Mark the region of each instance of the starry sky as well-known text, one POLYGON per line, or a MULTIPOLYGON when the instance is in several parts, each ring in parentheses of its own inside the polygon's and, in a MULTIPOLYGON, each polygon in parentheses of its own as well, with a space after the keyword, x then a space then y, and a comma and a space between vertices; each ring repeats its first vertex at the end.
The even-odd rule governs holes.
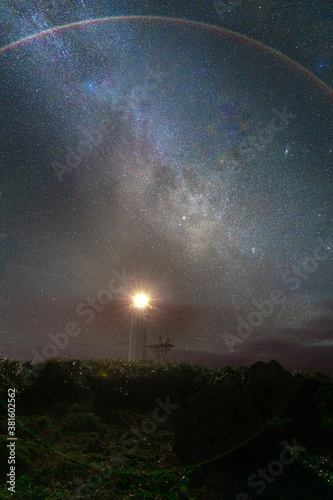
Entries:
POLYGON ((326 353, 333 349, 332 328, 332 67, 330 2, 219 1, 163 2, 36 1, 1 3, 0 11, 0 109, 2 127, 0 141, 0 273, 1 349, 4 354, 31 360, 37 352, 50 355, 53 348, 44 349, 54 334, 65 331, 69 319, 80 326, 80 334, 57 352, 63 356, 126 356, 129 338, 129 304, 134 291, 146 291, 151 298, 150 340, 168 335, 176 346, 174 356, 195 351, 222 355, 223 359, 275 358, 283 362, 286 355, 291 365, 302 351, 319 368, 326 353))

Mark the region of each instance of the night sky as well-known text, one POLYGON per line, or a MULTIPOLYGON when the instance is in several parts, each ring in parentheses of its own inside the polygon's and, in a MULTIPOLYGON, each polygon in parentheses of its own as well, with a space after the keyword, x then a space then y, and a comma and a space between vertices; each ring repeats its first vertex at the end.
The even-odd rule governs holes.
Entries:
POLYGON ((129 337, 129 304, 135 291, 145 291, 151 298, 149 341, 168 336, 176 347, 169 359, 185 359, 190 351, 222 356, 220 360, 275 359, 290 367, 302 361, 325 371, 326 356, 333 353, 332 320, 332 155, 332 21, 328 2, 303 2, 245 1, 224 7, 222 1, 164 2, 160 7, 156 2, 35 1, 1 3, 0 12, 0 107, 1 119, 0 154, 0 291, 1 355, 33 360, 35 354, 86 357, 127 356, 129 337), (71 320, 80 331, 61 350, 50 347, 51 337, 65 330, 71 320))

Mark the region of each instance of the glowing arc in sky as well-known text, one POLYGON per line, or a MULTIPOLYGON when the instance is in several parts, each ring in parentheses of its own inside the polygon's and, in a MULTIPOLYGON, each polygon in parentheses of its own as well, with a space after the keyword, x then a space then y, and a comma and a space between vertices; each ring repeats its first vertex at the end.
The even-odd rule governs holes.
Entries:
POLYGON ((333 97, 333 89, 331 88, 325 83, 303 66, 277 50, 270 47, 256 40, 250 38, 244 35, 227 29, 201 22, 168 17, 154 16, 117 16, 115 17, 107 17, 78 21, 64 25, 58 26, 44 30, 11 43, 1 48, 0 49, 0 56, 11 49, 17 48, 22 45, 45 35, 56 33, 63 30, 100 23, 120 21, 131 21, 135 20, 140 21, 145 21, 152 20, 175 23, 190 24, 199 27, 216 31, 219 31, 229 36, 233 36, 242 40, 249 44, 253 45, 258 48, 264 49, 269 51, 277 57, 283 60, 287 64, 293 66, 313 80, 317 85, 321 87, 333 97))

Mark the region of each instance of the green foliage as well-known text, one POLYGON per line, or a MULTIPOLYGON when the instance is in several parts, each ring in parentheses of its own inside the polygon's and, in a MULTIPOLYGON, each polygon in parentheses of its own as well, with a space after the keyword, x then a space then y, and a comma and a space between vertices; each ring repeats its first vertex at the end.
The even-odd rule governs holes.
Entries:
MULTIPOLYGON (((90 475, 99 475, 101 470, 113 467, 110 477, 101 480, 98 486, 90 488, 91 500, 142 498, 156 500, 175 499, 221 498, 221 490, 226 499, 235 497, 243 490, 248 476, 265 463, 278 458, 282 440, 296 441, 308 451, 295 467, 300 478, 307 486, 302 494, 311 500, 311 481, 318 480, 313 489, 325 499, 326 488, 332 488, 333 396, 333 384, 330 378, 319 373, 294 372, 288 375, 292 380, 292 398, 280 407, 276 406, 275 395, 283 392, 285 380, 277 363, 268 364, 258 363, 249 368, 224 366, 211 369, 184 363, 155 363, 151 361, 95 360, 49 359, 37 369, 32 364, 6 359, 0 361, 0 393, 3 413, 0 418, 0 456, 6 456, 7 435, 6 404, 8 386, 16 389, 17 420, 17 480, 15 498, 60 500, 64 494, 75 496, 78 486, 88 484, 90 475), (158 423, 155 431, 140 441, 136 452, 131 452, 121 444, 121 436, 133 428, 140 429, 144 419, 151 418, 157 399, 164 401, 168 398, 180 408, 185 408, 189 400, 198 402, 199 409, 202 396, 211 405, 217 396, 218 407, 225 413, 223 417, 217 412, 215 421, 212 413, 208 410, 205 422, 207 436, 210 440, 222 422, 227 437, 229 421, 233 421, 235 435, 245 401, 247 405, 243 418, 256 422, 267 406, 275 410, 264 431, 234 452, 210 464, 188 468, 179 467, 179 459, 172 449, 176 430, 173 415, 164 422, 158 423), (121 460, 115 464, 109 461, 112 452, 118 452, 121 460), (272 372, 271 381, 264 375, 265 367, 272 372)), ((5 484, 8 465, 3 459, 0 464, 0 498, 10 499, 5 484)), ((286 498, 283 483, 277 479, 270 491, 271 499, 286 498)), ((286 479, 291 492, 293 477, 289 479, 286 471, 286 479)), ((188 414, 191 424, 199 415, 188 414)), ((193 439, 191 447, 200 441, 193 439)))
POLYGON ((328 456, 323 456, 309 455, 309 454, 303 459, 303 463, 305 467, 310 469, 316 472, 319 477, 321 478, 333 487, 333 462, 332 457, 328 456))
POLYGON ((2 392, 9 387, 16 387, 20 382, 20 373, 22 365, 21 363, 15 360, 9 358, 0 359, 0 391, 2 392))
POLYGON ((94 432, 102 429, 103 427, 99 418, 95 414, 91 413, 71 413, 65 417, 62 421, 62 431, 65 432, 71 431, 78 432, 94 432))

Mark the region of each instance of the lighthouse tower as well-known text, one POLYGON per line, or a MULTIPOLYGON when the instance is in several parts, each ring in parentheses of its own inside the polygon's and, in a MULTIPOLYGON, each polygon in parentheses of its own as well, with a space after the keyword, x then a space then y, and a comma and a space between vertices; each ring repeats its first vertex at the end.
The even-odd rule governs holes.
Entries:
POLYGON ((148 301, 148 297, 144 295, 139 295, 135 297, 134 302, 131 307, 132 311, 130 341, 128 361, 138 360, 142 360, 146 359, 147 335, 147 315, 148 301))

